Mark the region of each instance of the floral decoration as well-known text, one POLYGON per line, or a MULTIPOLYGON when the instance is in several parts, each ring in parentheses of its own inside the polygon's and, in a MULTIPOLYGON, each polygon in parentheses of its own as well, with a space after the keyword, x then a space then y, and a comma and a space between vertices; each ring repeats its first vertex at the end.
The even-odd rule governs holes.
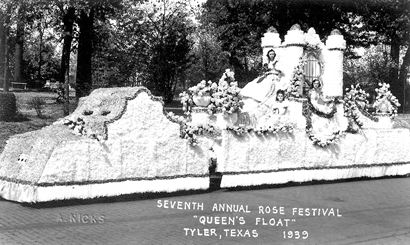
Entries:
POLYGON ((324 139, 322 139, 313 134, 312 131, 313 127, 312 122, 312 114, 314 113, 319 116, 330 119, 334 116, 336 111, 331 110, 333 111, 331 113, 327 114, 320 114, 322 113, 317 114, 318 111, 314 109, 314 108, 310 102, 311 101, 305 101, 302 106, 303 106, 302 112, 306 119, 306 128, 305 130, 308 137, 313 143, 315 145, 322 147, 322 148, 335 143, 343 136, 345 135, 345 132, 341 131, 337 131, 332 133, 330 138, 324 139))
POLYGON ((221 135, 221 132, 218 130, 212 125, 199 125, 199 126, 188 124, 186 124, 182 126, 181 131, 181 138, 187 139, 189 143, 193 146, 197 146, 198 144, 198 140, 197 136, 200 135, 208 135, 213 137, 217 137, 221 135))
POLYGON ((233 131, 236 135, 241 136, 247 133, 253 132, 257 134, 257 135, 270 134, 276 134, 282 132, 288 133, 292 133, 294 129, 294 125, 288 124, 290 125, 272 126, 263 126, 255 128, 243 126, 232 126, 225 128, 229 131, 233 131))
POLYGON ((390 89, 390 85, 386 83, 379 83, 379 88, 376 88, 375 90, 377 94, 375 103, 374 104, 375 109, 376 107, 376 112, 383 112, 383 111, 382 107, 385 106, 388 107, 384 109, 386 109, 386 113, 388 113, 391 118, 393 118, 397 115, 398 109, 401 105, 396 97, 391 93, 390 89))
POLYGON ((304 76, 304 69, 303 69, 307 62, 306 58, 301 57, 297 66, 295 67, 291 81, 291 85, 288 92, 289 92, 290 97, 294 97, 297 98, 301 97, 300 93, 299 92, 299 87, 304 85, 305 81, 304 76))
POLYGON ((234 72, 227 68, 217 83, 209 81, 202 81, 195 86, 188 89, 189 90, 180 94, 181 101, 185 114, 190 114, 193 104, 193 96, 196 95, 200 96, 207 95, 211 95, 211 103, 207 106, 208 114, 212 115, 220 112, 229 114, 238 112, 242 109, 243 105, 242 99, 240 95, 240 89, 234 77, 234 72))
POLYGON ((339 140, 346 135, 346 133, 342 131, 337 131, 332 133, 331 137, 330 137, 326 139, 320 139, 317 137, 309 130, 308 132, 307 130, 308 137, 313 143, 315 145, 319 146, 323 148, 331 144, 333 144, 337 142, 339 140))
POLYGON ((227 69, 220 79, 217 86, 216 90, 212 95, 211 104, 210 106, 213 113, 220 112, 230 114, 238 112, 243 108, 243 102, 240 93, 241 89, 238 87, 238 83, 235 80, 234 76, 234 72, 229 69, 227 69))
POLYGON ((360 119, 360 114, 364 115, 374 122, 379 120, 366 111, 369 106, 369 103, 367 99, 370 95, 360 88, 360 85, 352 85, 351 87, 346 89, 346 93, 343 100, 344 102, 344 115, 348 118, 349 122, 348 130, 346 131, 352 132, 356 132, 363 127, 364 123, 360 119))

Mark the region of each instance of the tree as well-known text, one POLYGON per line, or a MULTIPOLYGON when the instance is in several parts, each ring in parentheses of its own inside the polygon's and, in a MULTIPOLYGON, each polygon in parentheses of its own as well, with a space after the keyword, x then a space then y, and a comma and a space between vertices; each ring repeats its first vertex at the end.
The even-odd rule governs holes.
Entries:
POLYGON ((391 68, 389 81, 393 92, 402 104, 403 100, 403 86, 410 62, 410 50, 408 50, 410 24, 410 0, 364 0, 350 1, 330 0, 326 1, 320 0, 276 0, 270 1, 254 0, 250 1, 208 0, 204 5, 204 14, 201 21, 205 24, 214 26, 218 34, 218 38, 222 43, 222 49, 231 53, 231 65, 237 70, 246 70, 245 57, 260 51, 259 45, 261 36, 269 26, 273 25, 278 31, 282 38, 293 24, 298 23, 306 30, 310 27, 314 27, 319 35, 323 37, 329 35, 332 29, 340 29, 346 40, 348 45, 346 57, 354 56, 353 48, 358 47, 367 47, 380 43, 387 44, 391 46, 390 57, 398 65, 391 68), (402 49, 406 50, 403 60, 399 68, 399 54, 402 49))
POLYGON ((21 1, 18 7, 16 35, 15 53, 14 80, 19 83, 20 83, 24 82, 23 73, 23 58, 24 38, 24 34, 26 11, 26 5, 25 1, 21 1))
POLYGON ((10 84, 9 85, 9 80, 8 76, 9 72, 9 37, 11 17, 11 13, 13 9, 12 3, 8 1, 0 3, 0 13, 1 11, 0 20, 0 72, 1 76, 0 76, 2 83, 3 91, 8 93, 10 84))
POLYGON ((356 2, 355 9, 356 13, 362 17, 363 27, 368 31, 376 32, 377 41, 390 46, 390 57, 395 65, 390 68, 389 75, 389 79, 385 81, 390 83, 393 94, 395 94, 399 101, 403 105, 400 109, 402 110, 404 105, 404 93, 407 75, 410 63, 410 51, 409 47, 410 41, 410 1, 406 0, 373 0, 367 1, 361 0, 356 2), (401 63, 400 61, 400 53, 402 49, 405 52, 401 63))
POLYGON ((223 51, 220 43, 212 32, 208 30, 198 29, 193 35, 193 39, 194 43, 193 47, 191 51, 192 58, 190 66, 187 72, 187 76, 189 80, 195 83, 201 80, 213 80, 218 78, 223 73, 225 69, 229 68, 229 53, 223 51))
POLYGON ((149 3, 141 6, 145 13, 143 24, 145 39, 149 46, 149 58, 147 66, 147 72, 149 81, 148 88, 152 90, 154 94, 163 96, 166 102, 172 101, 176 86, 189 62, 189 53, 192 45, 189 36, 193 30, 191 22, 189 21, 185 2, 174 2, 167 0, 161 0, 156 4, 149 3))

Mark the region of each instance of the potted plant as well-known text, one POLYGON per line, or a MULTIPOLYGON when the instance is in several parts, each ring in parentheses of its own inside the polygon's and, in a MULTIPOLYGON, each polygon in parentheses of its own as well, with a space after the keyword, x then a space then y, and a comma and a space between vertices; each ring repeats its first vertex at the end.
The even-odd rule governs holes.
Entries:
POLYGON ((211 81, 205 82, 207 81, 203 80, 201 82, 194 86, 188 89, 190 93, 192 96, 193 103, 197 106, 201 107, 205 107, 209 105, 211 103, 212 83, 211 81))

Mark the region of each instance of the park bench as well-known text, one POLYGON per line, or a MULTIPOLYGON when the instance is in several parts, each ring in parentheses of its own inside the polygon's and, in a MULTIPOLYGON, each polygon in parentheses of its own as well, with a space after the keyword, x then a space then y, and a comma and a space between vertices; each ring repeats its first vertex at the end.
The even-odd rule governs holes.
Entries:
POLYGON ((27 88, 27 83, 16 82, 12 82, 10 83, 12 88, 15 89, 17 88, 26 90, 27 88))

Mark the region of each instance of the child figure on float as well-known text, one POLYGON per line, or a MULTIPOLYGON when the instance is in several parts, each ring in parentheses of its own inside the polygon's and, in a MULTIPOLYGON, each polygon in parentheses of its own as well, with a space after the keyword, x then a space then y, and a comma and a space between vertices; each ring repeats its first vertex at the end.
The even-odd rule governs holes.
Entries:
POLYGON ((287 117, 289 104, 287 99, 285 97, 285 90, 277 90, 276 97, 269 97, 269 99, 259 105, 258 110, 261 116, 257 126, 267 127, 271 126, 272 127, 280 127, 285 125, 289 123, 288 116, 287 117))

